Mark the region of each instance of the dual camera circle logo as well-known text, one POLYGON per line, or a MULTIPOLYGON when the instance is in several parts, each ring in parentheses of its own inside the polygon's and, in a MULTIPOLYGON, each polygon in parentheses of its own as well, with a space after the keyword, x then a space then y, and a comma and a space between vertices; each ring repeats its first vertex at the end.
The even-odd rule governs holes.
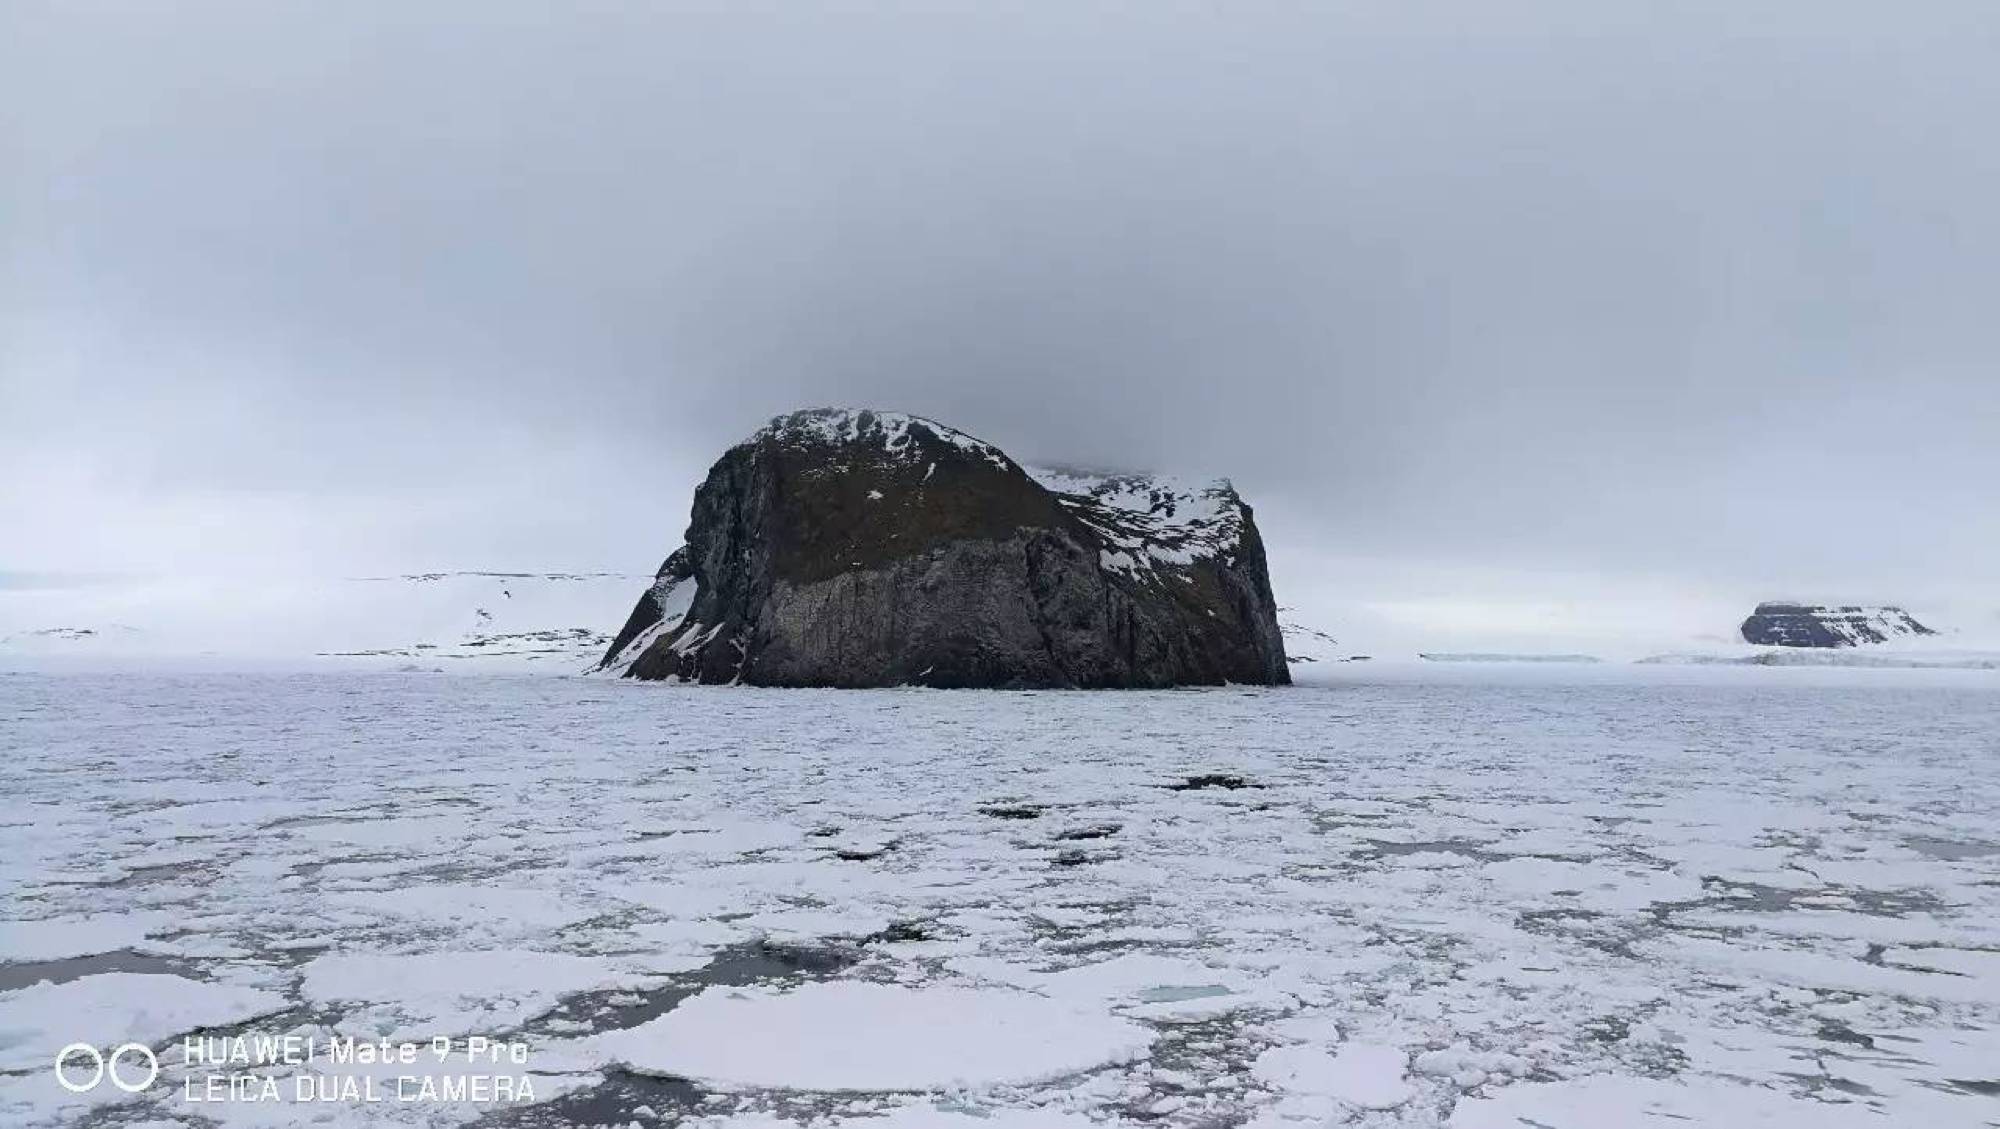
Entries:
MULTIPOLYGON (((55 1073, 57 1082, 72 1093, 83 1093, 95 1089, 108 1078, 112 1085, 128 1093, 139 1093, 151 1086, 158 1074, 159 1066, 154 1052, 143 1044, 129 1042, 118 1046, 107 1055, 88 1043, 72 1043, 61 1049, 55 1060, 55 1073), (134 1083, 121 1076, 119 1065, 128 1056, 143 1059, 145 1070, 143 1080, 134 1083), (80 1082, 73 1080, 71 1069, 66 1069, 73 1057, 86 1057, 91 1070, 87 1081, 80 1082)), ((81 1076, 82 1065, 73 1068, 77 1076, 81 1076)))

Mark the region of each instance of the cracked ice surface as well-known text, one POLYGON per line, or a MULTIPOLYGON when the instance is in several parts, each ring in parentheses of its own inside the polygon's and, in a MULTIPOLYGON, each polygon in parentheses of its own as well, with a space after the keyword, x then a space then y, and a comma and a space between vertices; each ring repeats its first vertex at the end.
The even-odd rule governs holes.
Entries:
POLYGON ((0 1125, 702 1125, 724 1127, 1320 1126, 1597 1129, 1607 1126, 1989 1126, 2000 1123, 2000 701, 1992 680, 1877 677, 1823 686, 1759 668, 1690 683, 1648 671, 1587 681, 1423 682, 1170 693, 778 692, 494 676, 0 676, 0 1125), (530 1044, 539 1103, 190 1104, 182 1099, 178 1036, 193 1031, 514 1037, 530 1044), (144 1096, 63 1093, 43 1065, 63 1043, 132 1039, 161 1048, 161 1081, 144 1096))

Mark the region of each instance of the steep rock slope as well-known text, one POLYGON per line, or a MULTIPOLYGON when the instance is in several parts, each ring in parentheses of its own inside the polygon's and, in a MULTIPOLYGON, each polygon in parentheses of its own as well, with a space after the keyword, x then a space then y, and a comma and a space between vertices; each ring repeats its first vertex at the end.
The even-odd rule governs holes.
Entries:
POLYGON ((685 545, 668 558, 600 665, 639 678, 786 686, 1133 687, 1289 681, 1263 550, 1250 509, 1226 482, 1192 486, 1145 476, 1026 470, 992 445, 918 416, 863 410, 819 409, 784 415, 723 455, 696 493, 685 545))
POLYGON ((1740 627, 1744 640, 1752 644, 1791 647, 1834 648, 1883 643, 1895 638, 1936 635, 1935 631, 1921 624, 1902 608, 1891 606, 1829 606, 1766 602, 1759 605, 1740 627))

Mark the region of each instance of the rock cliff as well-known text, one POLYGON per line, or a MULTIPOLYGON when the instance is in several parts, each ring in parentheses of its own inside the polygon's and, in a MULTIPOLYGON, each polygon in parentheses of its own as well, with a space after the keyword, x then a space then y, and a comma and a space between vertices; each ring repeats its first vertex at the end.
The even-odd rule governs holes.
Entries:
POLYGON ((1289 681, 1262 544, 1250 509, 1227 482, 1191 486, 1148 476, 1025 469, 993 446, 931 420, 882 411, 818 409, 782 416, 720 457, 696 492, 684 546, 668 557, 599 666, 631 677, 778 686, 1137 687, 1289 681))

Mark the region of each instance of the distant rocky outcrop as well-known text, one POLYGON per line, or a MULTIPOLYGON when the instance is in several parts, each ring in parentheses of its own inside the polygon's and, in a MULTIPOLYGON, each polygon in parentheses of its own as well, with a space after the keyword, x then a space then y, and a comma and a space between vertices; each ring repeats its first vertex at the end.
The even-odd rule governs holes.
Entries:
POLYGON ((137 628, 120 624, 110 624, 102 627, 59 626, 16 632, 0 636, 0 650, 30 650, 45 646, 59 651, 71 645, 128 641, 143 633, 137 628))
POLYGON ((1293 666, 1327 663, 1345 663, 1370 661, 1371 655, 1354 653, 1351 649, 1342 647, 1336 637, 1326 631, 1301 623, 1290 617, 1296 614, 1292 608, 1280 607, 1277 612, 1287 662, 1293 666))
POLYGON ((1740 627, 1744 641, 1759 645, 1808 648, 1837 648, 1883 643, 1895 638, 1937 635, 1933 630, 1921 624, 1902 608, 1893 606, 1831 606, 1773 602, 1761 603, 1740 627))
POLYGON ((609 640, 603 609, 621 606, 641 574, 598 572, 541 572, 462 570, 358 577, 344 581, 326 597, 352 610, 357 622, 342 628, 345 645, 315 651, 319 657, 379 660, 392 658, 469 660, 468 666, 556 666, 571 671, 599 660, 609 640), (384 624, 360 631, 377 617, 384 624))
POLYGON ((1226 481, 1192 486, 1150 476, 1025 468, 991 445, 931 420, 884 411, 818 409, 782 416, 720 457, 696 492, 685 545, 668 557, 598 667, 638 678, 780 686, 1137 687, 1289 681, 1262 544, 1249 507, 1226 481))

